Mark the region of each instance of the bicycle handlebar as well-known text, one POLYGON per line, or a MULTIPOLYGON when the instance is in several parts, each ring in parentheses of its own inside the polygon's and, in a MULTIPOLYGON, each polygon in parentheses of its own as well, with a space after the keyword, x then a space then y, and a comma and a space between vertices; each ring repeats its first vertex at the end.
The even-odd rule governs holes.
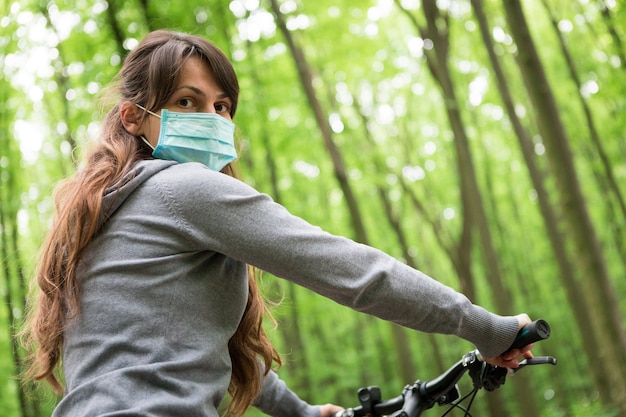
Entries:
MULTIPOLYGON (((434 379, 425 382, 417 381, 412 385, 405 386, 400 396, 391 399, 382 401, 379 387, 362 388, 357 392, 361 406, 346 409, 334 414, 333 417, 358 417, 367 415, 375 417, 389 415, 396 417, 417 417, 423 411, 432 407, 435 403, 444 404, 449 404, 460 398, 456 384, 468 370, 474 382, 474 392, 481 388, 492 392, 505 382, 507 374, 512 374, 528 365, 545 364, 556 365, 556 359, 551 357, 540 357, 523 360, 518 368, 511 370, 488 364, 483 361, 478 351, 473 351, 466 354, 455 364, 442 374, 434 379)), ((539 319, 524 326, 519 332, 510 349, 524 347, 534 342, 547 339, 550 335, 550 326, 543 320, 539 319)))
POLYGON ((532 343, 546 339, 550 336, 551 331, 550 327, 546 321, 541 319, 539 319, 524 326, 519 332, 511 347, 512 348, 522 348, 532 343))

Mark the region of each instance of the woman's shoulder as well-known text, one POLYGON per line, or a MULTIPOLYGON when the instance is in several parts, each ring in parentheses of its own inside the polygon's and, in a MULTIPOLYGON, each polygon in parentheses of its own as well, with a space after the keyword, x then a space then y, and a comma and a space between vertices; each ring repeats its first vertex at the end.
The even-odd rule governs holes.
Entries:
MULTIPOLYGON (((186 163, 171 163, 163 166, 163 161, 156 162, 162 168, 153 173, 152 177, 149 182, 151 185, 168 189, 169 192, 178 195, 190 196, 211 195, 229 193, 243 194, 256 193, 256 191, 241 181, 223 173, 214 171, 199 163, 192 162, 186 163)), ((153 165, 156 160, 142 162, 144 166, 153 165)), ((143 167, 138 167, 139 171, 143 167)))
POLYGON ((273 212, 277 207, 269 196, 259 192, 242 181, 223 173, 214 171, 198 163, 174 163, 155 173, 146 183, 139 198, 144 197, 152 200, 154 204, 147 204, 143 199, 142 204, 154 207, 158 204, 166 210, 172 218, 184 225, 186 230, 194 234, 201 235, 204 240, 208 239, 208 235, 225 237, 231 233, 236 218, 241 224, 241 219, 253 219, 259 216, 273 212))

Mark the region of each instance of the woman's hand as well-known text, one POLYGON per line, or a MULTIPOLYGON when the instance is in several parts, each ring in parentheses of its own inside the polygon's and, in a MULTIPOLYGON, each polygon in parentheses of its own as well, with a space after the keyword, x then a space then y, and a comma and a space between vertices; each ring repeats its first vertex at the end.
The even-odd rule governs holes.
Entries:
POLYGON ((320 417, 330 417, 335 413, 343 410, 343 408, 336 405, 330 404, 320 405, 320 417))
MULTIPOLYGON (((530 344, 522 348, 516 348, 508 350, 497 357, 489 358, 483 358, 484 361, 492 365, 495 365, 500 367, 515 368, 519 367, 519 363, 518 358, 522 357, 528 359, 533 357, 531 350, 534 344, 530 344)), ((516 316, 518 320, 520 330, 527 324, 532 322, 527 314, 521 314, 516 316)))

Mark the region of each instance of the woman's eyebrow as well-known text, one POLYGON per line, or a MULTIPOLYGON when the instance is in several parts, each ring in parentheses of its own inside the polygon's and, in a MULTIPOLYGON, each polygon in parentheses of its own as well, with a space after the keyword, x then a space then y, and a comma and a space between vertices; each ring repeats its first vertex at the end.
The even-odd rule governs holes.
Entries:
POLYGON ((199 95, 206 96, 206 95, 203 91, 196 87, 188 85, 184 85, 179 87, 174 91, 182 90, 183 89, 187 89, 191 90, 195 93, 199 95))
MULTIPOLYGON (((174 91, 177 91, 183 89, 188 89, 199 95, 206 97, 206 95, 203 91, 196 87, 189 85, 184 85, 179 87, 174 91)), ((230 98, 227 93, 223 92, 220 92, 217 96, 218 99, 230 98)))

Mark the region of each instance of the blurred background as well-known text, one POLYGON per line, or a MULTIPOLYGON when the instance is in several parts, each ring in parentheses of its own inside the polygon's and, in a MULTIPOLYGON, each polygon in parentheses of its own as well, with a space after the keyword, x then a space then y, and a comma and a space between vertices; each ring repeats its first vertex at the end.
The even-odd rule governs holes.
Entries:
MULTIPOLYGON (((53 212, 52 192, 56 183, 76 170, 83 147, 97 138, 103 111, 100 94, 119 69, 126 54, 151 30, 165 28, 202 35, 218 45, 231 58, 240 78, 241 96, 236 118, 240 165, 244 180, 313 224, 383 250, 468 295, 475 302, 501 314, 525 312, 552 324, 552 338, 535 346, 534 354, 558 357, 558 367, 533 367, 517 375, 497 392, 478 395, 474 416, 626 416, 626 339, 624 313, 626 309, 626 116, 626 5, 620 0, 425 0, 161 0, 18 0, 0 0, 0 296, 0 415, 8 417, 49 416, 56 400, 51 394, 18 384, 25 355, 15 335, 20 327, 39 248, 53 212)), ((473 347, 456 337, 416 333, 346 309, 301 288, 266 274, 261 280, 279 325, 267 329, 285 359, 279 375, 308 402, 357 406, 356 389, 378 384, 385 398, 396 397, 406 383, 435 377, 473 347)))

